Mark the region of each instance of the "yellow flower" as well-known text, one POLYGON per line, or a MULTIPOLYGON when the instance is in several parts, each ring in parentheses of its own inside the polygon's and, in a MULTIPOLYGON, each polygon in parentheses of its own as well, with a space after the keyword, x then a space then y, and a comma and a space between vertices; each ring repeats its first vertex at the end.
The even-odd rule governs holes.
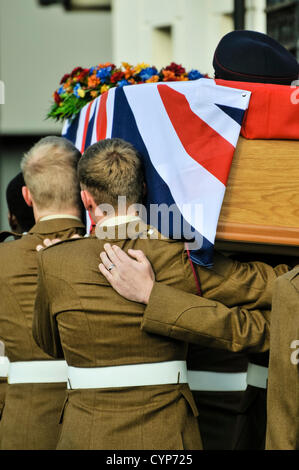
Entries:
POLYGON ((137 64, 134 69, 134 73, 138 74, 143 69, 150 67, 150 65, 145 63, 139 63, 141 64, 137 64))
POLYGON ((81 88, 79 88, 78 91, 78 95, 82 98, 86 97, 85 96, 85 90, 84 90, 81 88))
POLYGON ((132 67, 132 65, 126 62, 123 62, 121 63, 124 68, 127 69, 131 69, 132 67))
POLYGON ((103 85, 102 86, 100 90, 101 93, 103 93, 109 90, 109 86, 105 84, 103 85))
POLYGON ((90 94, 92 98, 96 98, 98 96, 98 92, 96 91, 91 91, 90 94))

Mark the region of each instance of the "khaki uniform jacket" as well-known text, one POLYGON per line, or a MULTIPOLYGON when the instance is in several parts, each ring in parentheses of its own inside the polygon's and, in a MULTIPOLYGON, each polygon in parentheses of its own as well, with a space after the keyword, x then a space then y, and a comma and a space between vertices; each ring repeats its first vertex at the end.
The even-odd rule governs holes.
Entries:
MULTIPOLYGON (((32 323, 37 280, 37 257, 36 246, 46 238, 66 238, 76 233, 83 235, 86 229, 80 222, 73 219, 54 219, 45 221, 39 222, 25 235, 21 239, 0 245, 1 270, 0 275, 0 338, 5 344, 5 352, 11 362, 23 361, 46 360, 53 359, 37 346, 32 335, 32 323)), ((5 404, 0 425, 0 449, 55 449, 59 427, 59 418, 65 396, 65 384, 55 384, 12 384, 7 387, 5 404)))
POLYGON ((271 318, 270 360, 269 365, 267 409, 268 419, 267 423, 266 450, 299 450, 299 331, 299 265, 297 267, 277 280, 274 287, 273 302, 273 308, 271 318))
MULTIPOLYGON (((190 342, 187 364, 189 370, 197 370, 228 373, 247 372, 248 354, 269 350, 269 322, 273 284, 277 277, 288 270, 287 266, 279 265, 275 269, 261 262, 241 263, 215 253, 213 269, 197 267, 198 276, 200 281, 203 297, 177 292, 172 288, 159 283, 155 285, 143 318, 142 328, 146 331, 165 335, 190 342), (223 303, 211 304, 211 298, 223 303)), ((208 450, 254 449, 257 441, 253 441, 249 434, 257 432, 247 424, 247 410, 250 406, 259 409, 256 401, 261 389, 248 387, 247 391, 194 391, 193 393, 199 412, 199 422, 204 448, 208 450)), ((259 429, 258 432, 264 442, 265 431, 259 429)))
MULTIPOLYGON (((116 293, 98 270, 99 255, 106 240, 87 238, 79 240, 70 240, 46 249, 40 254, 39 271, 39 281, 33 330, 36 341, 47 353, 59 358, 64 356, 70 366, 86 368, 185 360, 187 353, 186 343, 140 331, 140 325, 145 305, 128 301, 116 293)), ((197 420, 197 410, 187 383, 149 386, 70 390, 64 413, 58 449, 132 449, 165 450, 198 449, 202 447, 197 420)), ((169 240, 147 240, 147 226, 143 226, 137 239, 111 240, 126 251, 130 248, 143 250, 153 264, 158 280, 186 292, 196 293, 196 287, 191 268, 185 256, 183 243, 169 240)))

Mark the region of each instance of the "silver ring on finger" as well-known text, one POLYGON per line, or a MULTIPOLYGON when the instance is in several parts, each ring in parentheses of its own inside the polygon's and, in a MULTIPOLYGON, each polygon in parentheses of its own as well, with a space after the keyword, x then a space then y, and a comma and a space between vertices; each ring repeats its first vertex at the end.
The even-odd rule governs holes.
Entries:
POLYGON ((111 271, 115 266, 115 264, 111 264, 108 268, 108 271, 111 271))

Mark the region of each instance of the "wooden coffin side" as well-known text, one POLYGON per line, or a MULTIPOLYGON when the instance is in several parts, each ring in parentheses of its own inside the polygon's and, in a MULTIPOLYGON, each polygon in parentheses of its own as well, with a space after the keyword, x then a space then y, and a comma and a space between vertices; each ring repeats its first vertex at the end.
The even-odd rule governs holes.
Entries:
POLYGON ((220 242, 229 242, 261 244, 295 247, 299 247, 299 141, 263 140, 248 140, 240 138, 234 157, 218 225, 216 239, 220 242))

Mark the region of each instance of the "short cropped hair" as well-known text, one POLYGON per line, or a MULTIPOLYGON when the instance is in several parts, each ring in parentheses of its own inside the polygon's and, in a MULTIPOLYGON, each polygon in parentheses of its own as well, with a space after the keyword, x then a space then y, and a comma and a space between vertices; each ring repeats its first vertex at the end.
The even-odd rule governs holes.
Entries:
POLYGON ((142 161, 136 149, 130 143, 118 138, 112 138, 99 141, 88 148, 84 153, 78 165, 78 175, 81 186, 89 191, 98 205, 103 204, 109 204, 116 209, 118 202, 118 196, 125 196, 127 205, 142 203, 144 177, 142 161))
POLYGON ((23 158, 21 164, 25 182, 37 207, 41 209, 46 209, 63 210, 72 207, 79 207, 80 203, 80 188, 77 176, 77 167, 81 154, 71 142, 62 137, 52 136, 48 136, 38 141, 23 158))
POLYGON ((10 214, 15 216, 23 232, 25 231, 28 232, 32 228, 35 223, 32 207, 28 206, 25 201, 22 194, 22 187, 26 185, 22 174, 21 172, 13 178, 9 183, 6 190, 6 196, 7 204, 10 214))

